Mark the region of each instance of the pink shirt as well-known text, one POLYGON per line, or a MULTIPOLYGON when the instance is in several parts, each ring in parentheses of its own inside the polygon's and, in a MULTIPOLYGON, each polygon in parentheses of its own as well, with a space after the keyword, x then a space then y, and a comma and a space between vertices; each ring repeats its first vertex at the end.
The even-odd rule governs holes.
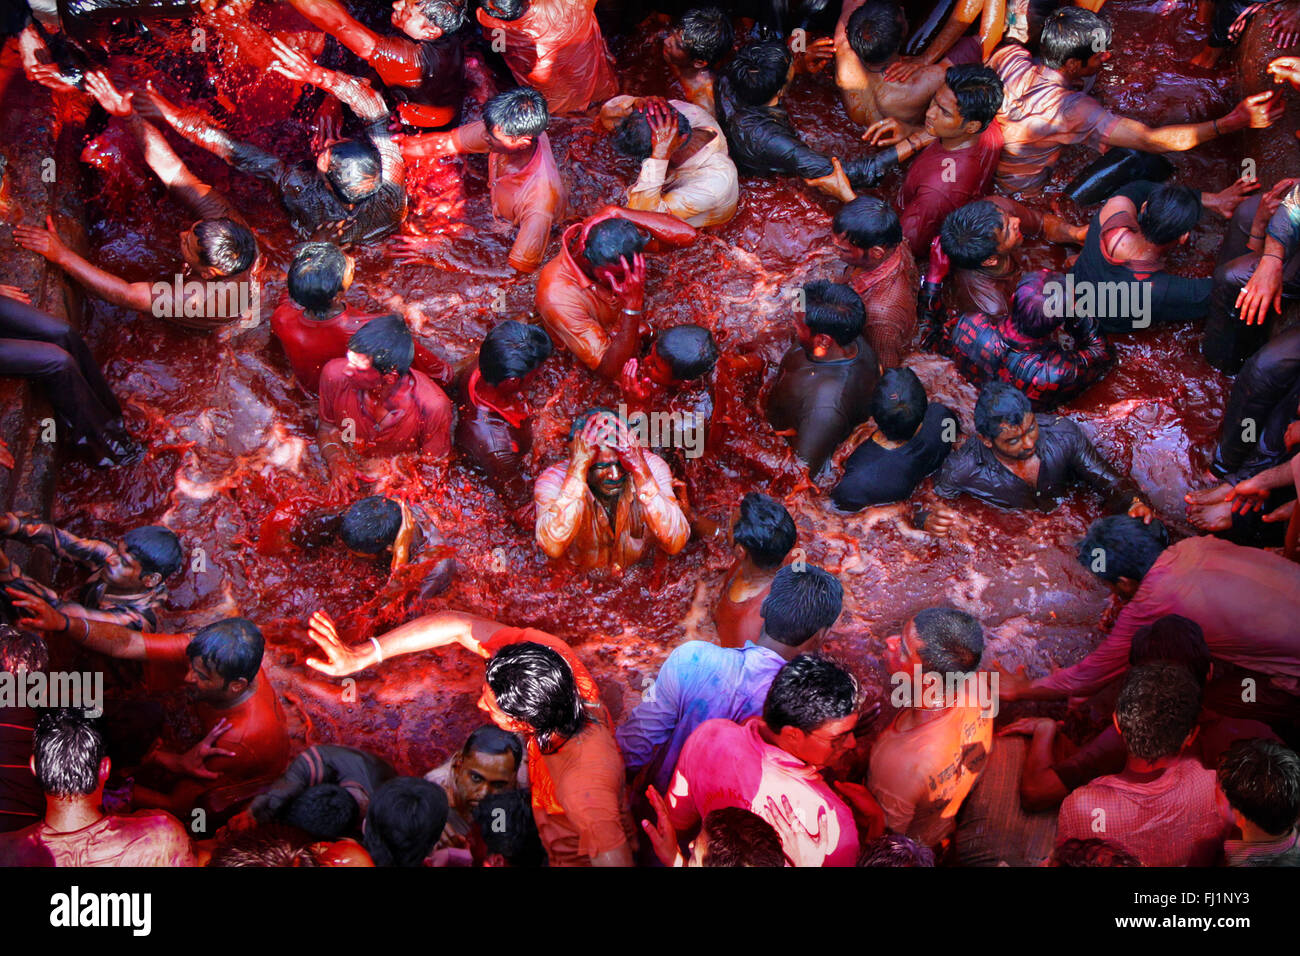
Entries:
POLYGON ((794 811, 795 842, 782 847, 790 861, 799 866, 855 866, 859 852, 858 835, 852 812, 825 782, 815 768, 763 740, 759 732, 763 718, 753 717, 741 724, 719 718, 703 722, 683 746, 667 798, 670 819, 679 832, 691 830, 711 811, 732 806, 750 810, 770 823, 773 819, 766 804, 770 796, 780 808, 782 796, 788 799, 794 811), (826 808, 829 836, 826 850, 818 848, 804 830, 816 831, 821 809, 826 808))
POLYGON ((1127 770, 1095 780, 1067 796, 1059 813, 1057 843, 1070 839, 1102 839, 1119 846, 1136 856, 1144 866, 1213 866, 1233 825, 1230 808, 1216 793, 1216 773, 1203 767, 1194 757, 1184 755, 1162 771, 1140 774, 1127 770))

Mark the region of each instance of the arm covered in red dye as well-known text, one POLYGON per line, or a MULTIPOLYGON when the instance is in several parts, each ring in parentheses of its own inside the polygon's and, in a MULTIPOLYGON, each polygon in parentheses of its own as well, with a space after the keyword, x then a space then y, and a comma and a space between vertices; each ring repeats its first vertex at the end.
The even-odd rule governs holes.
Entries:
POLYGON ((350 647, 342 643, 333 620, 324 611, 317 611, 309 621, 309 635, 326 654, 328 659, 308 658, 307 664, 317 670, 335 677, 346 676, 396 656, 459 644, 477 655, 486 656, 482 644, 503 628, 499 622, 464 612, 446 611, 420 617, 363 644, 350 647))
POLYGON ((483 121, 479 120, 448 131, 400 137, 400 145, 403 155, 414 158, 432 158, 470 153, 481 154, 489 152, 489 146, 483 121))
POLYGON ((620 218, 628 221, 648 232, 654 240, 670 246, 683 247, 691 244, 697 236, 697 229, 672 215, 654 212, 633 210, 613 205, 609 205, 587 221, 588 229, 601 221, 611 218, 620 218))
POLYGON ((63 633, 76 643, 98 653, 118 659, 143 661, 153 657, 147 652, 150 642, 158 644, 170 638, 188 643, 188 635, 148 635, 110 622, 80 618, 71 619, 39 596, 10 587, 7 592, 13 605, 25 614, 18 622, 18 626, 47 633, 63 633))
POLYGON ((22 225, 13 225, 13 236, 18 245, 41 256, 62 270, 95 295, 115 305, 143 312, 151 312, 153 303, 152 286, 146 282, 130 282, 97 267, 67 247, 56 233, 52 217, 47 217, 45 228, 22 225))
POLYGON ((368 59, 373 52, 380 37, 351 16, 338 0, 288 0, 289 5, 314 25, 333 36, 352 52, 363 59, 368 59))

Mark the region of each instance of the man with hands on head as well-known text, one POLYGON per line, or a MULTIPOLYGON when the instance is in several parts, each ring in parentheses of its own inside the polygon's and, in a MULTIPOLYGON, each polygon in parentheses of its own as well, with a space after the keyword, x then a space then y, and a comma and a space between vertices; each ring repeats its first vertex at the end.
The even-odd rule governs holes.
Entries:
POLYGON ((652 241, 675 247, 688 246, 696 237, 696 229, 676 217, 662 213, 634 211, 608 205, 593 216, 569 227, 563 235, 560 253, 542 268, 537 283, 537 309, 549 334, 573 352, 579 362, 606 380, 617 381, 627 361, 639 352, 645 297, 645 262, 642 250, 652 241))
POLYGON ((553 465, 539 476, 533 493, 537 511, 536 535, 539 546, 554 560, 565 556, 580 568, 604 567, 621 571, 640 561, 655 544, 669 555, 680 553, 691 533, 685 513, 674 494, 672 472, 660 457, 644 450, 626 424, 608 409, 595 408, 577 417, 570 430, 571 456, 567 462, 553 465))

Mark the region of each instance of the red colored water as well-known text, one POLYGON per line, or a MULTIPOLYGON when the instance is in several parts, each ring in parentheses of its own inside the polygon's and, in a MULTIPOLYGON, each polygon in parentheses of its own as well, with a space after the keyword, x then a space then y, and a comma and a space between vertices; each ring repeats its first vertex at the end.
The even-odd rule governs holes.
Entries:
MULTIPOLYGON (((94 303, 88 335, 150 456, 129 470, 97 471, 72 463, 62 473, 55 518, 78 532, 109 536, 141 523, 165 521, 207 565, 176 582, 163 627, 181 631, 236 612, 260 622, 269 642, 267 663, 301 742, 346 742, 372 749, 409 771, 425 771, 482 721, 474 706, 482 664, 458 650, 399 659, 358 676, 354 691, 307 668, 306 618, 323 607, 357 640, 438 607, 463 609, 555 633, 575 643, 617 716, 633 705, 669 650, 688 637, 712 635, 709 611, 731 556, 724 537, 694 538, 680 556, 647 562, 618 578, 573 573, 550 562, 508 519, 493 493, 460 461, 446 468, 401 461, 376 485, 416 497, 434 516, 461 563, 456 584, 426 607, 375 602, 384 574, 342 553, 259 554, 258 537, 323 494, 324 471, 314 448, 315 404, 296 384, 266 324, 207 337, 174 330, 159 320, 94 303)), ((900 505, 845 517, 801 483, 786 446, 757 412, 759 392, 775 372, 774 361, 763 375, 720 373, 718 405, 731 428, 725 448, 686 467, 692 508, 725 527, 743 492, 762 489, 787 499, 809 560, 837 571, 846 585, 846 609, 828 644, 877 692, 884 681, 883 640, 922 607, 948 601, 972 611, 986 624, 991 658, 1037 671, 1077 659, 1092 646, 1107 594, 1073 558, 1072 544, 1101 510, 1097 497, 1078 491, 1050 515, 1013 514, 966 502, 962 526, 945 540, 912 531, 900 505)), ((827 242, 833 204, 799 184, 750 180, 735 220, 682 251, 650 257, 647 312, 656 327, 690 321, 711 327, 727 349, 758 345, 774 360, 792 341, 786 304, 803 280, 828 276, 838 264, 827 242)), ((381 245, 360 251, 351 300, 363 308, 400 310, 432 349, 457 365, 471 360, 485 331, 500 318, 532 316, 534 283, 505 266, 511 236, 492 224, 482 157, 412 171, 415 211, 403 231, 428 235, 428 251, 419 261, 403 261, 381 245)), ((1137 335, 1120 343, 1118 369, 1071 408, 1111 460, 1134 473, 1169 521, 1182 523, 1182 495, 1202 470, 1225 396, 1225 381, 1199 358, 1197 328, 1137 335)), ((288 158, 306 156, 310 129, 286 115, 294 91, 279 77, 241 72, 230 48, 213 62, 191 52, 189 33, 158 23, 154 37, 119 59, 124 72, 198 101, 232 131, 288 158), (216 103, 238 101, 234 114, 216 103)), ((1157 5, 1116 1, 1106 6, 1116 25, 1116 54, 1097 85, 1103 103, 1150 123, 1223 114, 1229 106, 1227 71, 1185 79, 1166 70, 1189 59, 1199 42, 1179 16, 1157 21, 1157 5)), ((91 233, 94 260, 134 280, 168 280, 178 268, 177 235, 190 221, 144 168, 129 137, 112 127, 86 147, 96 186, 91 233)), ((586 120, 553 120, 551 139, 571 192, 574 217, 620 199, 635 171, 586 120)), ((200 177, 231 195, 260 230, 270 263, 262 315, 278 302, 293 239, 272 192, 184 144, 178 148, 200 177)), ((562 353, 547 364, 536 387, 538 468, 560 459, 570 417, 586 406, 618 397, 562 353)), ((862 148, 827 76, 799 78, 787 97, 791 114, 813 145, 843 154, 862 148)), ((628 92, 670 93, 653 33, 613 44, 628 92)), ((975 392, 940 358, 916 354, 908 360, 938 398, 963 410, 968 431, 975 392)), ((1218 189, 1236 177, 1230 142, 1175 159, 1181 181, 1218 189)), ((1207 275, 1222 227, 1209 222, 1174 262, 1179 270, 1207 275)), ((1080 149, 1067 154, 1055 178, 1064 182, 1093 156, 1080 149)), ((1061 251, 1031 248, 1029 264, 1061 263, 1061 251)))

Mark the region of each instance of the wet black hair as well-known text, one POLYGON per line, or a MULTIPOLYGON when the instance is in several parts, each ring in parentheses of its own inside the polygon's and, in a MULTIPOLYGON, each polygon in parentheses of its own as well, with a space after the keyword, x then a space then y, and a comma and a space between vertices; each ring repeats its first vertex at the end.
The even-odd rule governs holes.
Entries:
POLYGON ((501 855, 510 867, 537 867, 546 864, 546 854, 537 829, 531 806, 530 791, 525 789, 486 795, 472 811, 473 820, 479 826, 488 855, 501 855))
POLYGON ((202 219, 194 225, 194 234, 197 241, 198 258, 202 265, 215 269, 223 276, 235 275, 250 268, 256 260, 258 251, 257 242, 252 232, 244 225, 228 218, 202 219))
POLYGON ((834 231, 843 235, 856 247, 863 250, 876 246, 891 248, 899 243, 903 236, 899 217, 891 205, 883 200, 870 196, 860 196, 841 207, 835 214, 832 225, 834 231))
POLYGON ((858 867, 889 867, 896 868, 929 867, 935 866, 935 857, 932 849, 903 834, 886 834, 862 845, 857 864, 858 867))
POLYGON ((287 289, 291 299, 308 313, 316 315, 324 315, 343 291, 348 259, 337 246, 328 242, 309 242, 300 246, 296 251, 287 273, 287 289))
POLYGON ((521 86, 497 94, 488 100, 483 107, 482 119, 489 130, 511 136, 538 136, 548 128, 550 116, 545 97, 533 87, 521 86))
POLYGON ((960 64, 947 68, 945 75, 945 83, 954 94, 962 122, 979 122, 981 132, 987 128, 1001 108, 1004 100, 1004 88, 1000 78, 994 70, 981 64, 960 64))
POLYGON ((1003 226, 1005 219, 1003 212, 998 206, 987 200, 978 200, 967 204, 948 214, 941 225, 940 234, 941 248, 955 266, 968 269, 977 268, 990 257, 996 255, 998 243, 997 233, 1003 226))
POLYGON ((479 6, 490 16, 503 21, 513 21, 522 17, 530 7, 530 0, 478 0, 479 6))
POLYGON ((1212 663, 1211 654, 1202 629, 1198 623, 1183 615, 1166 615, 1139 629, 1133 635, 1130 645, 1129 662, 1131 666, 1159 660, 1183 664, 1199 685, 1204 686, 1209 678, 1212 663))
POLYGON ((227 683, 240 679, 251 681, 257 676, 263 657, 265 644, 263 636, 256 624, 242 617, 230 617, 198 629, 185 649, 188 659, 198 659, 211 668, 227 683))
POLYGON ((1109 49, 1112 37, 1112 28, 1106 19, 1091 11, 1076 6, 1066 6, 1058 10, 1046 19, 1043 26, 1039 43, 1039 54, 1044 65, 1052 69, 1061 69, 1069 59, 1076 59, 1085 64, 1094 55, 1104 49, 1109 49), (1102 41, 1101 49, 1097 49, 1098 30, 1102 41))
POLYGON ((103 737, 91 719, 75 709, 38 711, 32 741, 35 776, 44 794, 57 797, 86 796, 97 790, 100 765, 106 754, 103 737))
POLYGON ((1220 757, 1217 773, 1219 785, 1232 808, 1243 815, 1249 822, 1271 835, 1283 835, 1289 833, 1300 815, 1300 756, 1280 742, 1262 738, 1235 741, 1220 757))
POLYGON ((928 407, 928 399, 922 383, 911 369, 899 367, 885 370, 873 391, 871 402, 871 415, 885 438, 891 441, 907 441, 914 436, 924 420, 928 407))
POLYGON ((352 504, 344 514, 339 527, 339 537, 348 549, 368 555, 379 555, 392 546, 400 530, 402 522, 401 506, 396 500, 382 496, 369 496, 352 504))
POLYGON ((562 656, 549 647, 530 642, 507 645, 497 652, 488 664, 486 680, 501 710, 511 717, 526 723, 532 728, 539 746, 546 753, 556 738, 568 738, 577 733, 588 721, 572 670, 562 656))
POLYGON ((419 867, 435 847, 447 820, 450 805, 445 791, 437 785, 417 777, 396 777, 381 785, 373 794, 365 821, 363 844, 377 867, 419 867))
POLYGON ((1024 276, 1017 285, 1012 297, 1011 310, 1012 325, 1021 333, 1032 338, 1045 338, 1063 323, 1065 308, 1061 308, 1059 315, 1050 315, 1047 308, 1048 294, 1047 286, 1054 284, 1064 294, 1066 283, 1063 275, 1045 270, 1039 270, 1024 276))
POLYGON ((710 66, 716 66, 732 48, 734 41, 734 28, 728 15, 716 6, 687 10, 679 20, 682 48, 692 59, 706 62, 710 66))
POLYGON ((707 867, 784 867, 785 857, 780 838, 773 826, 756 813, 741 807, 723 807, 710 812, 703 818, 700 837, 707 840, 702 866, 707 867))
POLYGON ((1091 570, 1099 579, 1113 583, 1124 577, 1139 582, 1169 544, 1168 532, 1162 523, 1153 520, 1149 526, 1140 519, 1126 515, 1110 515, 1094 521, 1077 547, 1077 557, 1080 563, 1091 570), (1099 564, 1098 557, 1103 559, 1099 564))
POLYGON ((727 75, 736 95, 743 103, 754 106, 764 105, 773 99, 785 86, 792 57, 784 43, 778 40, 750 43, 739 51, 727 67, 727 75))
MULTIPOLYGON (((643 109, 638 108, 632 111, 620 121, 613 134, 613 145, 622 153, 638 160, 644 160, 651 155, 653 147, 652 132, 643 109)), ((690 136, 692 128, 685 115, 678 110, 670 107, 677 118, 677 125, 680 136, 685 138, 690 136)))
POLYGON ((856 340, 862 333, 865 322, 865 309, 859 296, 850 286, 822 280, 816 280, 803 286, 805 309, 804 322, 814 335, 823 334, 830 336, 838 345, 847 346, 856 340))
POLYGON ((876 65, 884 62, 900 50, 903 38, 903 26, 898 5, 884 0, 870 0, 850 16, 846 29, 849 45, 864 65, 876 65))
POLYGON ((517 767, 523 762, 523 746, 517 735, 503 730, 490 723, 479 727, 470 734, 461 751, 463 757, 473 753, 482 753, 492 755, 510 753, 513 757, 517 767))
POLYGON ((1115 719, 1129 755, 1148 761, 1176 755, 1195 726, 1200 712, 1203 690, 1183 665, 1172 662, 1159 661, 1135 666, 1128 671, 1115 706, 1115 719))
POLYGON ((763 718, 770 731, 777 732, 792 725, 806 734, 829 722, 846 718, 855 712, 858 696, 858 683, 852 674, 827 658, 812 654, 800 654, 782 667, 773 680, 764 703, 763 718))
POLYGON ((921 644, 916 650, 925 671, 946 674, 971 674, 978 668, 984 646, 983 630, 978 620, 968 613, 949 606, 942 606, 921 610, 913 617, 913 624, 921 644))
POLYGON ((704 377, 715 368, 719 352, 716 343, 710 331, 696 324, 685 324, 667 329, 656 334, 652 347, 659 356, 664 359, 677 381, 686 382, 704 377))
POLYGON ((1185 186, 1166 183, 1155 187, 1150 193, 1138 217, 1139 228, 1147 239, 1157 245, 1165 245, 1176 241, 1193 229, 1201 217, 1202 205, 1199 193, 1185 186))
POLYGON ((183 563, 183 553, 178 537, 169 529, 159 524, 132 529, 123 535, 123 549, 139 562, 144 574, 158 573, 164 581, 180 570, 183 563))
POLYGON ((468 17, 467 3, 454 0, 418 0, 416 5, 422 15, 445 35, 454 33, 459 30, 466 24, 468 17))
POLYGON ((336 143, 329 147, 330 156, 325 175, 332 188, 344 202, 355 204, 377 192, 381 185, 382 166, 379 154, 372 143, 351 139, 336 143))
POLYGON ((589 231, 583 251, 583 256, 592 267, 615 265, 625 256, 629 261, 648 244, 650 237, 646 232, 628 220, 616 217, 600 221, 589 231))
POLYGON ((307 842, 310 837, 296 829, 280 823, 267 823, 248 830, 223 830, 206 866, 216 868, 254 868, 315 867, 320 865, 307 842))
POLYGON ((415 352, 413 337, 401 316, 396 314, 389 314, 372 319, 356 331, 350 338, 347 346, 348 350, 369 356, 373 367, 381 373, 396 372, 403 375, 409 371, 415 352))
POLYGON ((1055 867, 1141 867, 1140 860, 1116 844, 1097 838, 1082 839, 1078 838, 1071 838, 1057 846, 1049 860, 1048 866, 1055 867))
POLYGON ((1026 415, 1032 411, 1032 406, 1024 393, 1009 383, 994 381, 985 384, 981 389, 974 410, 974 419, 977 433, 991 441, 996 439, 1004 426, 1016 428, 1021 425, 1026 415))
POLYGON ((788 511, 781 502, 765 494, 750 491, 742 499, 739 515, 733 526, 733 541, 744 548, 755 565, 761 568, 778 567, 793 547, 797 539, 797 529, 788 511))
POLYGON ((42 637, 37 633, 17 628, 9 624, 0 622, 0 671, 15 673, 21 671, 42 672, 48 669, 49 663, 48 649, 42 637))
POLYGON ((284 823, 297 828, 320 840, 335 840, 347 835, 355 829, 360 810, 354 797, 344 787, 330 783, 322 783, 307 788, 293 798, 282 811, 281 818, 284 823))
POLYGON ((774 577, 768 594, 760 608, 760 614, 763 619, 762 633, 770 639, 789 647, 800 647, 821 630, 834 624, 842 611, 843 589, 841 582, 833 575, 819 567, 809 565, 797 570, 794 566, 782 567, 774 577))
POLYGON ((482 378, 491 385, 498 385, 505 380, 522 378, 542 364, 552 354, 553 346, 550 337, 541 327, 513 320, 505 320, 492 328, 487 334, 479 350, 478 365, 482 378))

